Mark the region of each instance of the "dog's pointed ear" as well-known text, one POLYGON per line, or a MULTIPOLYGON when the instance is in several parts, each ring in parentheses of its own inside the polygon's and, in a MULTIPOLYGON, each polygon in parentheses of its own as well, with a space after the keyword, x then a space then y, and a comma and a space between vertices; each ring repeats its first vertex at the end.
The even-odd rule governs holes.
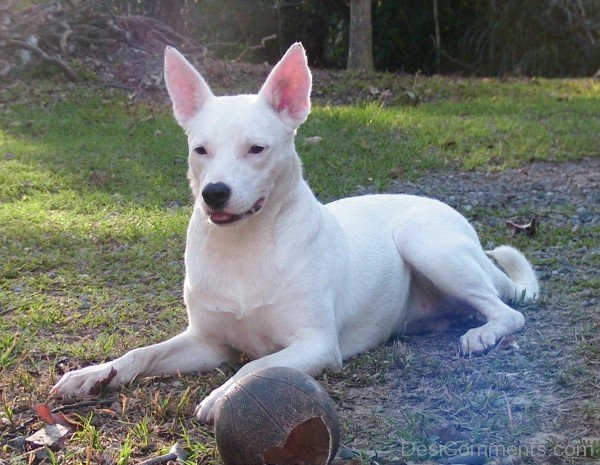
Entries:
POLYGON ((200 74, 196 70, 179 51, 172 47, 166 47, 165 51, 164 72, 166 86, 173 104, 173 109, 175 117, 181 126, 185 128, 190 119, 197 114, 208 98, 213 98, 212 92, 200 74))
POLYGON ((307 62, 305 51, 301 43, 297 42, 290 47, 268 76, 259 93, 259 97, 263 99, 278 113, 295 128, 301 125, 307 118, 311 108, 310 97, 312 78, 307 62))

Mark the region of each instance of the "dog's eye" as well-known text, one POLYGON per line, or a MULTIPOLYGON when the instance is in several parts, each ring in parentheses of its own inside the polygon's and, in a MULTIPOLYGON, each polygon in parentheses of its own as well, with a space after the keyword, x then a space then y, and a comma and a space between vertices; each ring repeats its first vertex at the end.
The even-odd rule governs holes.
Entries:
POLYGON ((250 153, 254 154, 258 154, 262 152, 265 148, 264 146, 257 145, 253 145, 250 149, 250 153))
POLYGON ((207 152, 204 146, 198 146, 193 149, 195 153, 199 154, 200 155, 206 155, 207 153, 207 152))

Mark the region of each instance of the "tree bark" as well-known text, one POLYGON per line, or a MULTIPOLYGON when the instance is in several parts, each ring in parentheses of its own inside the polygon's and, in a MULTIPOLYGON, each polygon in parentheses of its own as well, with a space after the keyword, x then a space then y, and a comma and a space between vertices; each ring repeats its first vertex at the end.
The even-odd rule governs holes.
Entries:
POLYGON ((439 17, 439 13, 438 0, 433 0, 434 15, 435 29, 435 39, 436 61, 436 73, 440 75, 441 51, 441 45, 439 17))
POLYGON ((352 70, 360 70, 373 71, 372 36, 371 11, 371 0, 350 0, 350 16, 349 47, 347 69, 352 70))

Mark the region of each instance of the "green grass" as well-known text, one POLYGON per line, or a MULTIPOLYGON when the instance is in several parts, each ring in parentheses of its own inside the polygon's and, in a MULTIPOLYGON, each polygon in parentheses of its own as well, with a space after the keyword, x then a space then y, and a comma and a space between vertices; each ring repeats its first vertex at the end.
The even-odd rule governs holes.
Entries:
MULTIPOLYGON (((17 343, 2 343, 1 366, 13 364, 18 354, 28 352, 40 333, 58 333, 57 337, 42 343, 47 354, 88 354, 88 358, 106 357, 129 346, 124 324, 131 314, 153 314, 156 324, 134 332, 139 337, 156 337, 158 332, 168 331, 181 305, 176 291, 182 279, 181 262, 190 196, 185 178, 185 139, 166 106, 157 110, 145 104, 132 104, 120 91, 93 92, 84 87, 71 91, 46 88, 31 96, 15 95, 22 101, 7 106, 0 119, 0 222, 2 304, 12 310, 1 326, 7 342, 16 331, 21 335, 17 343), (88 340, 72 339, 91 325, 104 330, 88 340)), ((499 168, 539 159, 559 160, 574 159, 593 154, 600 142, 597 129, 600 86, 587 80, 504 83, 479 81, 471 88, 462 86, 419 106, 384 106, 372 102, 354 106, 317 105, 307 123, 301 129, 297 144, 311 185, 321 198, 330 199, 351 193, 360 186, 373 185, 382 190, 390 184, 390 170, 400 166, 406 177, 414 177, 426 169, 455 168, 499 168), (304 144, 305 137, 322 136, 320 144, 304 144)))
POLYGON ((389 186, 391 169, 399 166, 407 177, 416 177, 425 170, 449 167, 461 169, 500 169, 536 160, 563 161, 597 154, 600 137, 597 130, 600 123, 600 85, 587 81, 545 81, 535 84, 519 82, 502 84, 496 81, 485 83, 479 81, 471 93, 459 86, 445 98, 438 95, 431 101, 415 106, 382 106, 376 103, 367 103, 357 106, 318 106, 301 131, 298 148, 307 168, 307 175, 315 192, 326 199, 347 195, 361 185, 373 185, 382 190, 389 186), (320 145, 302 144, 303 136, 315 136, 324 137, 320 145))
MULTIPOLYGON (((18 85, 0 94, 0 392, 0 432, 6 432, 29 416, 29 405, 47 400, 48 390, 63 367, 100 361, 176 333, 186 324, 181 295, 185 230, 190 212, 190 195, 186 179, 186 147, 184 135, 174 122, 167 104, 133 103, 120 91, 96 91, 86 87, 70 89, 39 81, 26 88, 18 85)), ((335 106, 322 99, 298 134, 297 147, 304 163, 306 175, 319 198, 327 200, 350 194, 366 184, 385 190, 391 182, 390 170, 400 167, 403 177, 414 178, 427 169, 500 169, 536 160, 560 161, 598 155, 600 85, 589 80, 508 82, 490 81, 464 81, 420 78, 409 86, 423 104, 383 106, 368 100, 353 106, 335 106), (310 136, 323 137, 317 145, 304 142, 310 136)), ((98 428, 98 413, 82 418, 84 427, 72 440, 72 449, 55 459, 60 463, 84 463, 90 453, 97 458, 103 454, 122 464, 167 451, 174 440, 180 440, 194 460, 215 460, 214 441, 210 432, 191 421, 191 411, 201 397, 228 374, 222 373, 201 382, 196 377, 180 377, 175 389, 148 381, 122 391, 134 404, 131 419, 126 411, 110 429, 98 428)), ((381 349, 349 365, 337 380, 348 388, 381 383, 389 366, 411 369, 409 352, 381 349), (365 374, 360 370, 365 364, 371 367, 365 374)), ((544 246, 572 239, 573 233, 566 229, 543 237, 544 246)), ((390 75, 381 75, 379 85, 401 96, 402 88, 390 75)), ((502 399, 490 398, 481 402, 502 403, 502 399)), ((345 83, 360 88, 362 81, 345 83)), ((407 423, 422 420, 407 416, 407 423)))

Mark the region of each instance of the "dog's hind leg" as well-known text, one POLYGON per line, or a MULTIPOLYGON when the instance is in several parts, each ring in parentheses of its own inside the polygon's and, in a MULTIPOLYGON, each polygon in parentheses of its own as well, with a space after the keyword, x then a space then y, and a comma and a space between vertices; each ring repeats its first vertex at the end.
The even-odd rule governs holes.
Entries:
POLYGON ((516 289, 515 284, 493 264, 482 249, 475 232, 466 221, 455 212, 441 211, 442 219, 448 220, 442 228, 435 222, 440 220, 429 215, 412 218, 409 227, 406 223, 395 231, 394 238, 400 254, 410 268, 420 276, 425 278, 435 288, 431 291, 448 297, 476 310, 487 321, 484 325, 471 329, 461 337, 460 346, 461 352, 466 355, 483 353, 493 347, 503 338, 521 329, 524 325, 524 316, 501 301, 512 289, 516 289))

